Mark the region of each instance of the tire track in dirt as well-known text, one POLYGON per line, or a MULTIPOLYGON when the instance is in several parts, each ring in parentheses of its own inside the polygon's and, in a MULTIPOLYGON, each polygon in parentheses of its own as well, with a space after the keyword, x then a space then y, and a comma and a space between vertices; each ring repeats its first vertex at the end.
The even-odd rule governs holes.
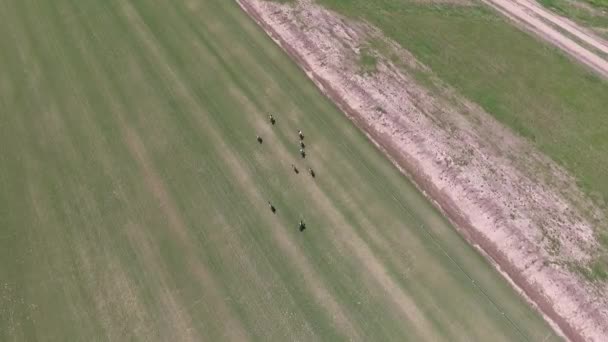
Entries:
POLYGON ((538 35, 542 38, 555 45, 571 56, 594 70, 604 78, 608 78, 608 61, 565 35, 542 20, 541 17, 551 21, 566 31, 578 37, 593 46, 603 50, 607 47, 597 39, 587 34, 581 29, 574 30, 574 23, 568 26, 563 24, 556 16, 549 13, 548 10, 537 8, 533 10, 529 5, 526 0, 520 0, 516 2, 505 0, 481 0, 485 3, 496 10, 520 25, 524 28, 538 35))
POLYGON ((572 21, 559 15, 555 14, 551 11, 543 7, 535 1, 525 0, 516 0, 516 2, 523 8, 532 12, 536 15, 558 26, 569 33, 573 35, 582 41, 605 54, 608 54, 608 44, 605 40, 589 30, 580 26, 572 21))

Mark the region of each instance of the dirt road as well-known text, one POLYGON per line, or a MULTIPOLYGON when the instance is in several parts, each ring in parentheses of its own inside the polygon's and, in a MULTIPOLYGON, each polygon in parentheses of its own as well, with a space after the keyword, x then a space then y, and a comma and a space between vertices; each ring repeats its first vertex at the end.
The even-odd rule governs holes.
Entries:
POLYGON ((570 55, 591 68, 604 77, 608 78, 608 56, 603 56, 602 53, 608 54, 608 42, 597 36, 573 22, 557 15, 539 5, 535 1, 529 0, 482 0, 487 4, 521 25, 525 28, 537 34, 558 47, 570 55))

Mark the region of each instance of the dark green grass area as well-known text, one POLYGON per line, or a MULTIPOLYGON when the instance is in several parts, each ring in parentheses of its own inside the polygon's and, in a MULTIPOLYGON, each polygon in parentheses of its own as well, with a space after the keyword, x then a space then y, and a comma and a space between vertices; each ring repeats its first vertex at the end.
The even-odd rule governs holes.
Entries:
MULTIPOLYGON (((318 2, 349 16, 366 20, 383 30, 387 36, 395 40, 433 70, 438 76, 515 131, 532 141, 544 152, 562 165, 576 177, 581 188, 606 210, 608 195, 608 83, 568 58, 553 47, 518 29, 487 7, 479 5, 470 6, 423 4, 399 0, 318 0, 318 2)), ((597 227, 602 230, 608 227, 597 227)))

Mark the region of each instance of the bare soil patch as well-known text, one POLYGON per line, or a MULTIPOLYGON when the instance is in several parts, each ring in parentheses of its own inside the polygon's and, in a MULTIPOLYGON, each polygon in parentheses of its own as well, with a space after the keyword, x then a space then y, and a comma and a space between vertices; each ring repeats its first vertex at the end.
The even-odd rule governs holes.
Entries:
POLYGON ((258 0, 238 0, 239 4, 259 23, 274 40, 293 57, 323 92, 335 102, 402 171, 413 179, 420 188, 451 220, 472 245, 480 249, 528 300, 542 312, 554 328, 572 340, 600 340, 608 334, 608 289, 605 285, 588 282, 572 269, 572 265, 587 265, 598 245, 594 234, 594 225, 607 221, 600 210, 577 188, 574 178, 527 142, 502 126, 480 108, 434 78, 428 69, 396 44, 385 39, 378 30, 366 24, 354 23, 307 0, 302 0, 291 6, 258 0), (363 47, 376 56, 377 64, 374 72, 361 73, 358 61, 363 47), (383 48, 398 58, 387 59, 371 41, 383 41, 383 48), (412 74, 426 74, 431 81, 423 87, 412 74))

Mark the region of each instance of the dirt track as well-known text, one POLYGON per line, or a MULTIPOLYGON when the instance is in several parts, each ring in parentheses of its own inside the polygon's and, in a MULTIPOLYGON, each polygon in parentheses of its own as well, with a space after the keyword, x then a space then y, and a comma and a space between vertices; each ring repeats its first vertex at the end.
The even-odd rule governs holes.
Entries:
POLYGON ((604 77, 608 78, 608 60, 594 49, 603 53, 608 54, 608 42, 597 36, 588 30, 582 28, 573 22, 557 15, 539 5, 535 2, 531 0, 517 0, 513 1, 505 0, 482 0, 487 4, 527 29, 547 40, 578 60, 591 68, 604 77), (573 36, 588 46, 586 46, 567 36, 569 35, 573 36), (560 30, 567 32, 566 34, 560 30))

